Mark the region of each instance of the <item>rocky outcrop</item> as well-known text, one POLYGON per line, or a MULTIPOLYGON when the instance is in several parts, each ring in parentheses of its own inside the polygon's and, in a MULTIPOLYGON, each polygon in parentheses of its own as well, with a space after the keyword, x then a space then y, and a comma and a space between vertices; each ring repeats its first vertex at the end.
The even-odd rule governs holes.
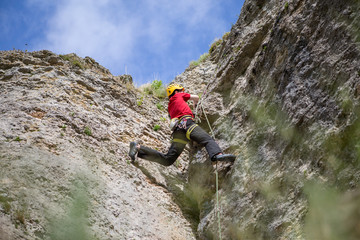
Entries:
MULTIPOLYGON (((220 203, 221 209, 219 219, 214 208, 209 209, 205 203, 215 201, 215 195, 204 196, 200 207, 199 232, 202 239, 218 239, 219 220, 224 239, 339 239, 357 239, 360 235, 356 227, 359 223, 359 183, 360 171, 358 146, 359 138, 359 98, 358 85, 360 81, 359 1, 263 1, 245 1, 238 21, 226 35, 211 47, 209 59, 197 67, 188 69, 176 79, 198 94, 205 92, 203 103, 214 128, 216 137, 223 148, 239 155, 231 169, 221 167, 220 203), (199 89, 192 79, 200 77, 201 69, 212 69, 202 75, 203 84, 199 89)), ((211 187, 213 183, 206 179, 199 183, 211 187)), ((205 155, 200 153, 198 159, 205 159, 205 155)))
POLYGON ((163 103, 159 99, 143 94, 133 87, 131 76, 112 76, 109 71, 88 57, 82 59, 73 54, 59 56, 48 51, 31 52, 4 51, 0 53, 1 62, 0 82, 1 88, 0 103, 0 239, 194 239, 194 235, 190 224, 181 209, 174 203, 168 182, 171 177, 180 189, 183 185, 185 163, 181 158, 177 165, 167 168, 152 163, 140 162, 132 165, 127 154, 130 141, 140 140, 145 144, 165 151, 169 141, 169 131, 167 127, 167 113, 156 106, 163 103), (155 125, 163 126, 158 132, 153 129, 155 125))
POLYGON ((80 58, 73 54, 59 56, 48 51, 32 52, 9 51, 0 53, 0 115, 0 239, 67 239, 70 235, 78 239, 219 239, 221 233, 222 239, 359 239, 360 199, 359 131, 360 34, 359 30, 360 6, 358 1, 322 0, 300 1, 253 0, 245 1, 240 17, 229 32, 211 46, 208 58, 199 64, 194 64, 173 80, 184 85, 189 92, 201 95, 202 108, 198 108, 197 116, 203 129, 211 131, 204 114, 205 112, 221 148, 238 156, 234 164, 211 165, 205 150, 192 143, 173 166, 165 167, 141 160, 131 163, 127 155, 129 141, 139 140, 148 146, 166 151, 170 134, 167 124, 166 102, 143 93, 133 87, 131 76, 112 76, 109 71, 90 58, 80 58), (219 175, 219 208, 216 208, 216 192, 215 169, 219 175), (156 131, 154 125, 165 126, 156 131))

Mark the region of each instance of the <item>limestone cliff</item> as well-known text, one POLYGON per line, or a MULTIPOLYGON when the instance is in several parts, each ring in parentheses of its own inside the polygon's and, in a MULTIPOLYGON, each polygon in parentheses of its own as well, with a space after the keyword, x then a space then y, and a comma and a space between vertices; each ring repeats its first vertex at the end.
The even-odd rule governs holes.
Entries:
MULTIPOLYGON (((360 178, 359 131, 360 38, 360 1, 299 1, 245 1, 240 17, 229 33, 211 46, 209 59, 196 67, 188 69, 176 79, 198 94, 203 94, 203 104, 215 130, 216 137, 224 149, 240 155, 232 167, 221 167, 220 204, 220 223, 223 239, 359 239, 360 208, 359 182, 360 178), (194 85, 194 78, 200 80, 194 85)), ((202 239, 218 239, 218 219, 215 208, 208 209, 206 202, 215 200, 213 196, 202 199, 204 203, 199 209, 201 217, 198 229, 202 239)), ((205 161, 205 155, 200 155, 195 162, 205 161)), ((196 163, 191 163, 188 169, 194 169, 196 163)), ((206 185, 207 179, 198 183, 206 185)))
POLYGON ((59 56, 48 51, 33 52, 3 51, 1 55, 0 133, 0 239, 195 239, 190 223, 172 199, 164 176, 178 180, 177 187, 182 188, 185 162, 180 159, 176 166, 165 168, 155 164, 146 163, 131 164, 127 154, 130 141, 139 140, 150 146, 165 150, 169 141, 166 112, 157 108, 160 100, 141 93, 133 87, 131 76, 112 76, 109 71, 88 57, 82 59, 73 54, 59 56), (154 131, 154 125, 162 125, 160 130, 154 131))
MULTIPOLYGON (((133 87, 131 76, 112 76, 109 71, 88 57, 82 59, 73 54, 62 56, 47 51, 31 52, 8 51, 0 53, 0 235, 0 239, 106 239, 219 239, 221 234, 222 239, 359 239, 360 207, 359 95, 360 91, 360 1, 321 0, 301 1, 252 0, 245 2, 238 20, 229 32, 211 46, 208 58, 197 66, 193 64, 174 80, 184 85, 186 89, 201 96, 202 104, 221 149, 238 155, 234 164, 218 164, 220 208, 216 210, 215 166, 211 164, 204 149, 191 143, 177 163, 168 168, 141 160, 131 164, 127 155, 129 141, 140 140, 148 146, 166 151, 170 138, 166 111, 159 106, 166 105, 166 101, 143 93, 133 87), (162 125, 159 131, 155 125, 162 125)), ((197 114, 203 128, 210 130, 203 113, 200 109, 197 114)))

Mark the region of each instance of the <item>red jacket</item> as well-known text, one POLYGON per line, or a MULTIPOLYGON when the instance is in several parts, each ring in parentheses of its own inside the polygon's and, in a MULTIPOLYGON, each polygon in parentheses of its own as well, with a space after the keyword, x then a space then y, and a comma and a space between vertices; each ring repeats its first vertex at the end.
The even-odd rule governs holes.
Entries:
POLYGON ((182 92, 178 93, 177 93, 169 99, 168 107, 168 111, 171 119, 175 118, 179 118, 185 115, 189 115, 193 117, 194 117, 192 112, 187 102, 190 98, 190 94, 182 92))

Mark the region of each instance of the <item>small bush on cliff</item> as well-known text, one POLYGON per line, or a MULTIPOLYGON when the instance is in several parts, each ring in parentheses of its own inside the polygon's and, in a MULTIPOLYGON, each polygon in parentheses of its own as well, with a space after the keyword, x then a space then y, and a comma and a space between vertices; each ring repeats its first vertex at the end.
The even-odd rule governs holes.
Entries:
POLYGON ((92 131, 91 130, 87 125, 84 129, 84 133, 89 136, 93 135, 92 134, 92 131))
POLYGON ((75 66, 81 69, 84 69, 83 65, 78 61, 76 60, 74 61, 72 61, 73 66, 75 66))
POLYGON ((164 107, 160 102, 156 104, 156 105, 159 110, 163 110, 164 108, 164 107))
POLYGON ((284 6, 284 9, 287 10, 288 10, 289 4, 287 1, 284 6))
POLYGON ((157 89, 161 88, 162 84, 162 81, 160 80, 154 80, 151 84, 151 88, 156 90, 157 89))
POLYGON ((161 126, 159 125, 155 125, 153 129, 155 131, 157 131, 161 129, 161 126))
POLYGON ((140 92, 141 92, 146 95, 152 95, 153 93, 152 89, 151 88, 151 84, 149 83, 145 84, 144 84, 139 87, 140 92))
POLYGON ((137 99, 137 105, 140 106, 142 105, 143 101, 143 95, 141 98, 137 99))
POLYGON ((166 96, 166 88, 163 84, 161 80, 155 80, 151 83, 145 84, 141 86, 140 87, 140 91, 148 95, 152 95, 161 99, 165 98, 166 96))
POLYGON ((14 140, 14 141, 21 142, 22 140, 18 135, 14 140))
POLYGON ((223 35, 222 40, 225 41, 229 38, 230 32, 227 32, 223 35))
POLYGON ((70 61, 71 60, 69 55, 59 55, 63 60, 70 61))
POLYGON ((205 53, 201 55, 197 61, 194 61, 194 60, 190 62, 189 66, 191 67, 195 67, 199 65, 199 64, 203 62, 209 57, 209 53, 205 53))
POLYGON ((10 203, 9 203, 11 199, 10 199, 7 197, 1 196, 0 194, 0 204, 1 204, 3 209, 5 213, 9 213, 11 209, 11 207, 10 203))
POLYGON ((27 213, 25 209, 17 209, 15 212, 15 219, 21 223, 21 224, 25 224, 26 219, 29 218, 29 214, 27 213))
POLYGON ((215 39, 211 45, 209 50, 209 54, 212 54, 218 46, 222 43, 222 39, 215 39))
POLYGON ((85 68, 82 63, 77 59, 79 59, 76 55, 68 54, 66 55, 58 55, 64 60, 69 61, 72 65, 81 69, 85 69, 85 68))

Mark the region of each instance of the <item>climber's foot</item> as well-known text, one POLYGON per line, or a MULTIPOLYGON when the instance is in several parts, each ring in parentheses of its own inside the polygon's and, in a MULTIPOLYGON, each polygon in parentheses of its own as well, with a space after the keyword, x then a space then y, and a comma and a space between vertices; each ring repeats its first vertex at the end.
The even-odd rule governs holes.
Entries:
POLYGON ((135 162, 135 158, 138 151, 138 144, 135 142, 131 142, 130 145, 129 155, 133 162, 134 160, 135 162))
POLYGON ((234 162, 236 158, 236 156, 231 154, 220 154, 216 155, 210 160, 214 162, 217 161, 221 161, 234 162))

